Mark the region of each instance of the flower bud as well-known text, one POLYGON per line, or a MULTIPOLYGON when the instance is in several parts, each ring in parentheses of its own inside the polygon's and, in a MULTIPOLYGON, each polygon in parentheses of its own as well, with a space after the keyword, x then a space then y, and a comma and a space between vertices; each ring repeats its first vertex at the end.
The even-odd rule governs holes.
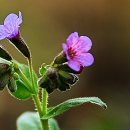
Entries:
POLYGON ((1 76, 0 77, 0 90, 3 90, 8 83, 9 79, 9 77, 8 73, 6 73, 1 76))
POLYGON ((17 89, 16 81, 15 80, 13 76, 9 78, 8 87, 8 88, 11 92, 15 92, 17 89))
POLYGON ((49 94, 50 93, 52 92, 56 89, 57 89, 58 86, 57 75, 58 77, 57 72, 57 68, 51 67, 50 66, 44 75, 39 81, 39 83, 40 87, 45 88, 49 94))
POLYGON ((11 55, 0 45, 0 57, 9 61, 13 60, 12 59, 11 55))
POLYGON ((55 83, 56 82, 51 81, 45 74, 42 78, 40 78, 39 82, 39 86, 46 89, 48 93, 50 93, 54 91, 57 87, 55 83))
POLYGON ((51 67, 49 67, 46 73, 47 77, 52 80, 55 80, 57 77, 57 68, 51 67))
POLYGON ((50 93, 52 92, 56 89, 59 89, 61 91, 66 91, 68 89, 78 81, 78 77, 74 74, 63 71, 56 67, 49 67, 46 72, 43 76, 44 77, 40 78, 39 83, 40 87, 45 88, 49 94, 50 93))
POLYGON ((0 63, 0 76, 3 76, 1 75, 8 71, 10 66, 7 64, 0 63))
POLYGON ((19 75, 17 73, 13 73, 13 76, 15 80, 18 80, 19 79, 19 75))
POLYGON ((65 82, 63 78, 60 77, 62 76, 59 76, 58 81, 58 89, 61 91, 67 91, 65 90, 70 89, 70 84, 69 84, 66 82, 65 82))
POLYGON ((15 46, 25 57, 30 59, 30 52, 28 47, 22 38, 21 39, 19 32, 15 37, 8 39, 14 44, 12 45, 16 45, 15 46))
POLYGON ((59 76, 60 80, 61 80, 71 85, 74 85, 79 79, 77 78, 79 77, 74 74, 65 72, 66 71, 59 71, 59 76))

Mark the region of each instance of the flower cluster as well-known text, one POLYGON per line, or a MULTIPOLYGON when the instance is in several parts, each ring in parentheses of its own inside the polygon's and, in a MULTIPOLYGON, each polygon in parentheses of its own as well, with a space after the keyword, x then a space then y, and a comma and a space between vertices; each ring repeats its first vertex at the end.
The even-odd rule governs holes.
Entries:
POLYGON ((46 89, 48 92, 49 93, 53 92, 53 90, 57 89, 57 88, 62 91, 67 91, 65 90, 70 89, 70 86, 74 85, 78 80, 77 74, 81 73, 81 72, 85 66, 89 66, 93 63, 94 59, 92 55, 89 53, 88 52, 91 48, 92 44, 91 40, 87 37, 85 36, 81 36, 79 37, 77 32, 73 32, 75 33, 70 34, 66 41, 66 43, 63 43, 62 48, 63 46, 63 51, 54 59, 53 66, 48 68, 42 79, 41 81, 40 79, 40 85, 42 88, 46 88, 46 89))
MULTIPOLYGON (((78 81, 78 76, 75 74, 80 74, 84 67, 89 66, 93 63, 94 59, 92 55, 88 52, 91 48, 92 44, 91 40, 86 36, 78 36, 78 34, 79 33, 75 32, 71 34, 70 34, 67 39, 65 43, 62 44, 63 51, 57 56, 55 58, 52 64, 47 67, 45 73, 41 75, 41 77, 39 81, 39 85, 43 88, 47 88, 46 89, 48 92, 49 93, 53 92, 57 88, 62 91, 66 91, 68 89, 78 81)), ((20 11, 18 16, 15 14, 10 14, 5 18, 4 23, 3 25, 0 25, 0 40, 5 39, 5 38, 9 40, 24 56, 30 60, 31 59, 31 55, 27 45, 21 37, 19 29, 20 25, 22 22, 22 16, 20 11)), ((3 48, 0 52, 0 56, 4 58, 4 59, 9 58, 6 60, 12 60, 12 59, 9 54, 8 56, 7 54, 5 58, 5 54, 2 53, 7 51, 3 51, 3 48)))
POLYGON ((20 130, 31 130, 33 129, 48 130, 52 129, 59 130, 58 125, 54 118, 55 117, 72 108, 81 105, 85 103, 91 103, 96 104, 105 108, 108 106, 97 97, 83 97, 71 99, 52 107, 48 108, 47 103, 48 105, 48 94, 52 93, 53 91, 57 89, 61 91, 65 91, 71 88, 79 79, 78 74, 80 74, 84 67, 92 65, 94 61, 93 55, 89 53, 90 48, 91 50, 92 43, 90 39, 86 36, 78 36, 77 31, 69 35, 65 43, 62 44, 62 50, 60 54, 55 57, 51 64, 47 65, 43 63, 39 70, 40 77, 38 77, 33 68, 32 59, 31 53, 27 45, 21 36, 19 28, 22 21, 22 16, 20 11, 18 16, 12 13, 8 15, 5 19, 3 25, 0 25, 0 40, 6 39, 17 48, 19 52, 26 58, 28 65, 22 64, 18 62, 0 45, 0 90, 2 90, 6 87, 11 95, 15 98, 21 100, 26 100, 32 98, 37 112, 26 112, 19 117, 17 121, 17 128, 20 130), (31 121, 26 121, 29 119, 31 121))

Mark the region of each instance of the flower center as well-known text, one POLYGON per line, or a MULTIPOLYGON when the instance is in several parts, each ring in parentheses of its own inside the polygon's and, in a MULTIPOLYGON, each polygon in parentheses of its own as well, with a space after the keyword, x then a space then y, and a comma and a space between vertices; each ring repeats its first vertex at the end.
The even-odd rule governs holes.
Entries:
POLYGON ((75 51, 70 47, 68 50, 68 54, 72 60, 72 57, 73 59, 75 55, 76 57, 76 51, 75 51))

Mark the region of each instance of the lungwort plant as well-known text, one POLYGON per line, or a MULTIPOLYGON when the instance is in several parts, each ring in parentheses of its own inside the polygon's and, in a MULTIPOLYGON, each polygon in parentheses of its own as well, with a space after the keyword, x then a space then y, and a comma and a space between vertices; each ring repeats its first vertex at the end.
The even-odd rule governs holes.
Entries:
POLYGON ((63 49, 54 59, 49 65, 42 64, 39 70, 39 78, 33 69, 31 52, 30 52, 29 48, 21 36, 19 28, 22 21, 22 16, 20 11, 18 16, 12 13, 8 15, 5 19, 3 25, 0 25, 0 40, 6 39, 19 50, 19 51, 27 60, 27 65, 21 63, 15 60, 6 50, 3 46, 0 46, 0 90, 2 90, 6 87, 11 95, 15 98, 21 100, 26 100, 32 98, 36 107, 35 112, 25 112, 18 118, 17 123, 17 130, 60 130, 56 121, 54 118, 55 117, 65 112, 74 107, 81 105, 85 103, 92 103, 100 106, 106 108, 106 104, 97 97, 83 97, 71 99, 52 107, 48 107, 48 97, 51 93, 57 89, 60 91, 65 91, 71 89, 71 86, 75 85, 79 81, 78 75, 83 71, 84 67, 87 67, 93 64, 94 60, 93 56, 88 52, 91 48, 92 44, 91 40, 86 36, 78 36, 78 32, 71 33, 68 37, 65 43, 61 44, 63 49), (38 97, 43 97, 41 98, 38 97))

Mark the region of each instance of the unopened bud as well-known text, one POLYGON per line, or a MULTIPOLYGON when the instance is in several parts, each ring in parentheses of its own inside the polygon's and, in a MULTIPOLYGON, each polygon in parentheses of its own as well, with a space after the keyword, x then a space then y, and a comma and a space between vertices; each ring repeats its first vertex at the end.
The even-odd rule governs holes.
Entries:
POLYGON ((58 89, 61 91, 67 91, 65 90, 70 89, 70 84, 69 84, 66 82, 65 82, 63 78, 62 79, 60 75, 59 74, 58 83, 58 89))
POLYGON ((61 80, 71 85, 74 85, 79 79, 77 78, 79 77, 74 74, 63 71, 59 71, 59 75, 60 79, 61 80))
POLYGON ((19 75, 17 73, 13 73, 13 76, 15 80, 18 80, 19 79, 19 75))
POLYGON ((47 77, 52 80, 55 80, 57 77, 57 68, 51 67, 49 67, 46 73, 47 77))
POLYGON ((39 86, 43 88, 45 88, 48 93, 52 93, 57 87, 56 83, 55 85, 56 81, 55 83, 53 79, 53 81, 49 79, 45 74, 42 78, 40 78, 39 82, 39 86))
POLYGON ((9 77, 8 73, 6 73, 1 76, 0 77, 0 90, 3 90, 8 83, 9 79, 9 77))
POLYGON ((58 85, 56 84, 58 84, 57 79, 57 68, 51 67, 50 66, 44 75, 39 81, 39 83, 40 87, 45 88, 49 94, 50 93, 53 92, 56 88, 57 90, 58 85))
POLYGON ((20 34, 18 34, 18 35, 10 39, 9 39, 15 46, 25 57, 30 59, 30 52, 28 47, 24 41, 20 36, 20 34))
POLYGON ((11 55, 4 49, 2 45, 0 45, 0 57, 9 61, 13 60, 12 59, 11 55))
POLYGON ((10 77, 8 84, 8 88, 11 92, 15 92, 17 89, 16 81, 15 81, 14 77, 10 77))
POLYGON ((0 76, 6 72, 8 71, 10 66, 7 64, 0 63, 0 76))

